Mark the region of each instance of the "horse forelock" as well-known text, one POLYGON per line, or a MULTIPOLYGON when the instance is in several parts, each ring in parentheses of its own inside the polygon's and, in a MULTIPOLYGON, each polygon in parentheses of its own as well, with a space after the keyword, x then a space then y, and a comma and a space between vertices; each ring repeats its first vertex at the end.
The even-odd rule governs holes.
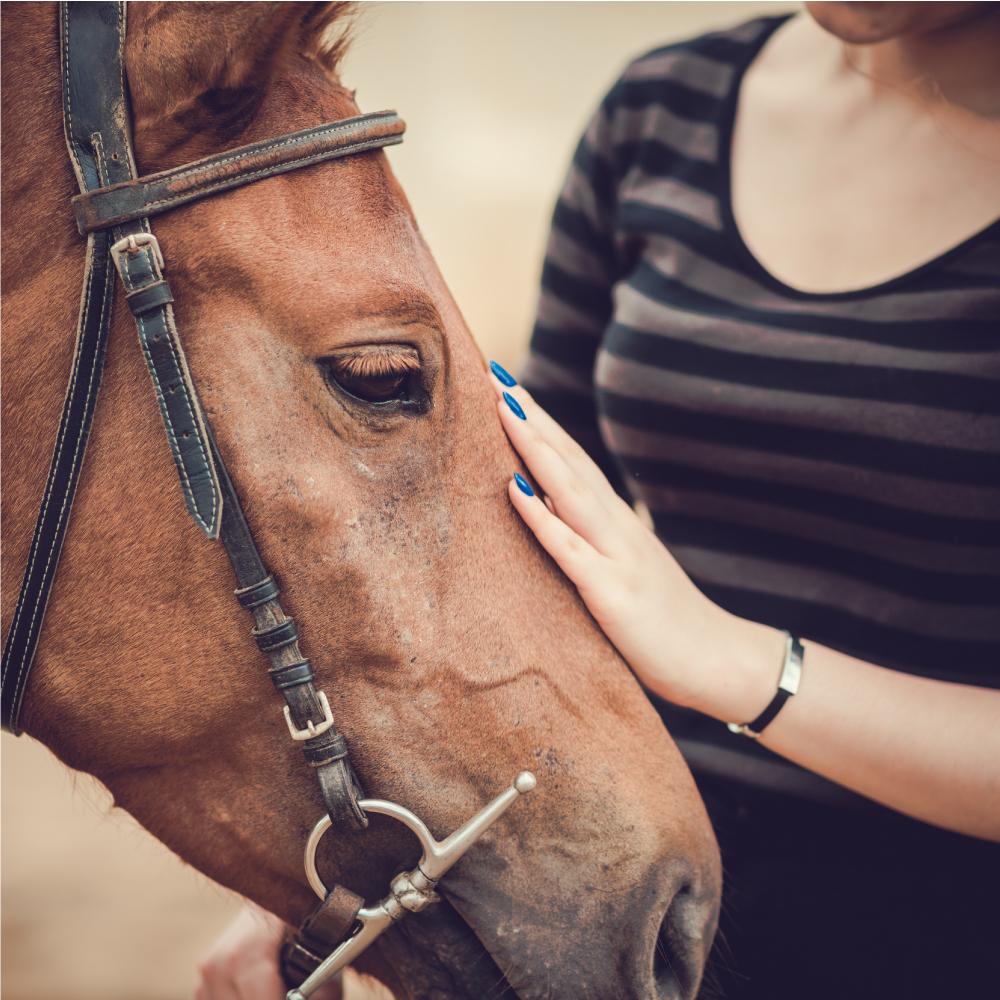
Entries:
POLYGON ((254 115, 273 80, 294 70, 336 82, 339 64, 349 45, 353 3, 345 2, 320 3, 273 3, 189 4, 155 3, 129 6, 126 59, 134 122, 138 132, 145 128, 181 130, 164 144, 166 149, 183 139, 183 133, 212 132, 225 142, 239 135, 254 115))
POLYGON ((314 8, 303 20, 302 44, 301 53, 317 63, 330 74, 336 74, 339 65, 351 42, 351 32, 356 5, 349 0, 342 2, 318 3, 310 5, 314 8))

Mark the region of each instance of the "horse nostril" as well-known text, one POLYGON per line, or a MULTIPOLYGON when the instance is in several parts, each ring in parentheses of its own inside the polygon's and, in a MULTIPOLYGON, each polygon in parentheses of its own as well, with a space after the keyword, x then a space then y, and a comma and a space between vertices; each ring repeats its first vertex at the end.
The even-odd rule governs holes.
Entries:
POLYGON ((702 951, 699 947, 703 921, 698 913, 701 909, 689 883, 684 883, 676 892, 667 909, 657 935, 653 961, 653 976, 657 1000, 686 1000, 695 996, 700 981, 702 966, 702 951))

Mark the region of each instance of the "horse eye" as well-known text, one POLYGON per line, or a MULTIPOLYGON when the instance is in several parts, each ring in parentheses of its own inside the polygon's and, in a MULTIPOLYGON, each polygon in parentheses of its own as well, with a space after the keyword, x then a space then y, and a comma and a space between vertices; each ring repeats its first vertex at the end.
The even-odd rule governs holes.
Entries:
POLYGON ((322 365, 327 382, 344 393, 355 399, 371 405, 400 404, 404 406, 418 403, 424 395, 421 384, 418 359, 415 354, 388 355, 380 352, 325 359, 322 365))
POLYGON ((409 372, 372 375, 355 375, 331 370, 329 376, 342 390, 355 397, 369 403, 384 403, 407 398, 406 389, 410 376, 409 372))

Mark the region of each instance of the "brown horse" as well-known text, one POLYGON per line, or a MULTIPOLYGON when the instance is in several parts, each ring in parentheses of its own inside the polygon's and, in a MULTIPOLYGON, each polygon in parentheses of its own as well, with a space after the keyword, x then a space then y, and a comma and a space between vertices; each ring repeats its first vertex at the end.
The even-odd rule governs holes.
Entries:
MULTIPOLYGON (((716 918, 720 877, 715 842, 690 775, 639 687, 566 584, 509 511, 504 488, 515 461, 499 426, 482 361, 382 153, 369 153, 280 176, 167 214, 157 222, 192 371, 265 559, 287 580, 286 595, 367 790, 415 809, 439 835, 455 827, 527 766, 539 775, 539 787, 446 877, 444 903, 384 936, 368 966, 401 996, 484 997, 510 989, 521 998, 691 997, 696 993, 716 918), (426 402, 413 413, 371 401, 409 388, 426 402)), ((118 300, 95 426, 23 716, 24 728, 71 766, 95 774, 142 824, 191 864, 292 922, 313 903, 300 868, 303 839, 322 810, 317 790, 293 747, 236 603, 224 553, 203 538, 185 511, 130 316, 118 300)), ((3 15, 4 551, 3 620, 9 623, 55 432, 71 355, 84 251, 68 207, 76 187, 62 137, 56 7, 6 4, 3 15)), ((143 174, 271 135, 358 113, 336 74, 344 12, 338 4, 150 4, 131 8, 126 57, 139 169, 143 174)), ((326 838, 323 874, 372 897, 416 850, 401 828, 375 820, 368 832, 326 838)))

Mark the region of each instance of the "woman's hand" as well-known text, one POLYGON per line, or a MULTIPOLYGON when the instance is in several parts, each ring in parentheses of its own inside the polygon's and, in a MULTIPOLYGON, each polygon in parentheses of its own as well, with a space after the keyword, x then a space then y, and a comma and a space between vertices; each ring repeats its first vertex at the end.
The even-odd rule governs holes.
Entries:
POLYGON ((519 473, 510 481, 509 494, 513 505, 544 548, 577 587, 590 612, 644 684, 663 697, 727 721, 742 721, 756 716, 772 696, 782 661, 784 638, 780 632, 733 616, 709 600, 698 590, 664 546, 614 490, 591 458, 500 366, 492 364, 499 413, 506 432, 541 491, 541 497, 519 473), (761 664, 771 664, 767 676, 759 676, 761 664))
MULTIPOLYGON (((248 902, 214 944, 200 966, 200 980, 195 1000, 284 1000, 287 990, 282 981, 279 969, 279 953, 287 928, 279 918, 248 902)), ((340 1000, 342 995, 340 983, 335 982, 325 986, 314 995, 319 1000, 340 1000)))
MULTIPOLYGON (((783 655, 784 633, 728 614, 701 594, 665 548, 614 491, 592 460, 500 367, 492 364, 501 422, 541 490, 544 501, 519 474, 509 484, 510 499, 535 536, 575 584, 594 617, 643 682, 662 696, 728 722, 752 720, 773 697, 783 655)), ((760 736, 762 744, 800 765, 911 816, 967 834, 1000 841, 1000 691, 915 676, 870 664, 809 640, 800 691, 760 736)))

